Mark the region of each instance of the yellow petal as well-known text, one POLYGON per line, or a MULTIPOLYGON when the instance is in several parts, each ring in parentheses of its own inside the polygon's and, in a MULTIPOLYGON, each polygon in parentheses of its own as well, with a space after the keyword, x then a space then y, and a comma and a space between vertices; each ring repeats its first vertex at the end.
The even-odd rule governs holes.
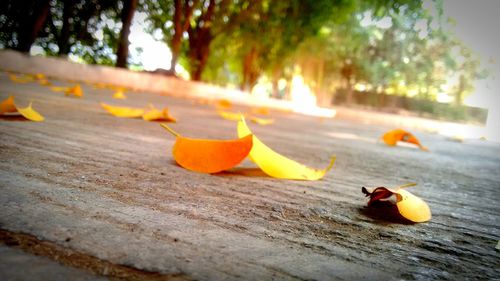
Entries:
POLYGON ((124 91, 118 90, 120 91, 116 91, 112 97, 116 99, 125 99, 127 98, 123 92, 124 91))
POLYGON ((47 78, 46 77, 43 73, 38 73, 34 75, 35 78, 39 80, 43 80, 47 78))
POLYGON ((34 80, 30 77, 28 76, 22 77, 24 76, 19 76, 12 74, 10 74, 9 77, 10 80, 16 83, 26 83, 31 82, 34 80))
POLYGON ((67 89, 66 92, 66 96, 73 95, 76 97, 81 97, 83 96, 83 92, 81 88, 80 84, 76 84, 75 86, 67 89))
POLYGON ((22 108, 16 107, 18 112, 27 119, 31 120, 32 121, 38 121, 36 122, 43 121, 44 119, 44 117, 32 108, 32 102, 27 106, 29 107, 22 108))
POLYGON ((429 207, 425 201, 406 190, 399 189, 395 191, 390 190, 397 194, 398 200, 396 205, 400 214, 407 219, 414 222, 424 222, 430 220, 432 216, 431 211, 429 207))
POLYGON ((96 89, 104 89, 106 88, 106 84, 101 82, 100 82, 93 84, 95 90, 96 89))
POLYGON ((230 112, 226 111, 218 111, 218 114, 223 118, 227 120, 234 121, 240 121, 243 116, 243 114, 239 113, 230 112))
POLYGON ((152 107, 150 110, 143 114, 142 119, 148 121, 161 121, 172 122, 176 122, 176 120, 174 117, 170 116, 167 107, 162 110, 152 107))
POLYGON ((274 119, 270 119, 254 117, 252 117, 254 116, 250 117, 250 121, 251 121, 260 125, 268 125, 274 123, 274 119))
POLYGON ((270 176, 277 178, 304 180, 317 180, 322 178, 333 166, 336 157, 332 157, 331 161, 327 168, 321 170, 308 167, 297 162, 287 158, 282 155, 275 152, 260 141, 250 130, 245 122, 243 118, 238 123, 238 135, 240 138, 251 134, 253 135, 253 146, 249 156, 264 172, 270 176))
POLYGON ((113 106, 103 103, 101 103, 101 106, 111 114, 117 117, 128 118, 136 118, 140 117, 144 114, 144 110, 140 108, 125 107, 113 106))
POLYGON ((0 115, 5 113, 16 112, 17 110, 14 103, 14 98, 12 95, 7 98, 0 103, 0 115))
POLYGON ((52 85, 52 83, 46 79, 40 79, 42 80, 38 80, 38 83, 43 86, 48 86, 52 85))
POLYGON ((51 90, 55 92, 65 92, 69 89, 67 87, 53 86, 54 87, 50 87, 51 90))

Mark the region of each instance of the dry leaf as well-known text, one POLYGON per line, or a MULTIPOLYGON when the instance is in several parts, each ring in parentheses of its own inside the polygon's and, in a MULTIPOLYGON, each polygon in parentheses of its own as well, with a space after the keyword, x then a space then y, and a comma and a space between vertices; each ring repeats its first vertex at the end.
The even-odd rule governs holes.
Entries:
POLYGON ((68 96, 72 95, 76 97, 81 97, 83 96, 83 92, 79 83, 74 86, 66 89, 65 95, 68 96))
POLYGON ((156 108, 152 105, 150 105, 150 110, 144 113, 142 117, 144 120, 149 121, 159 121, 172 122, 176 122, 176 120, 174 117, 170 116, 167 107, 162 110, 160 110, 156 108))
POLYGON ((17 112, 27 119, 33 121, 43 121, 44 117, 32 108, 32 102, 26 107, 25 108, 21 108, 15 105, 13 96, 8 96, 10 97, 6 99, 0 103, 0 115, 7 113, 10 113, 17 112))
POLYGON ((394 146, 396 145, 398 141, 410 143, 417 145, 420 149, 427 151, 429 150, 421 144, 417 138, 412 134, 411 133, 401 129, 396 129, 385 133, 382 137, 383 141, 388 145, 390 146, 394 146))
POLYGON ((259 118, 257 117, 251 116, 249 118, 251 122, 256 123, 260 125, 268 125, 274 123, 274 119, 259 118))
POLYGON ((116 91, 112 97, 116 99, 125 99, 127 98, 122 90, 117 90, 119 91, 116 91))
POLYGON ((248 135, 239 139, 231 140, 220 140, 192 139, 181 136, 164 124, 160 124, 177 138, 173 148, 173 155, 176 162, 185 169, 203 173, 215 173, 230 169, 237 165, 247 157, 252 147, 252 136, 248 135))
MULTIPOLYGON (((254 135, 253 138, 253 146, 249 155, 252 161, 256 163, 264 172, 270 176, 277 178, 304 180, 319 180, 332 168, 336 157, 332 157, 331 161, 327 168, 320 170, 311 168, 287 158, 268 147, 264 144, 254 135)), ((238 134, 240 137, 252 134, 243 117, 238 123, 238 134)))
POLYGON ((368 204, 370 206, 377 202, 387 202, 390 204, 395 204, 399 213, 405 218, 413 222, 424 222, 430 220, 432 215, 429 207, 425 201, 402 188, 417 185, 413 183, 401 186, 394 189, 390 189, 383 187, 377 187, 371 193, 363 186, 362 191, 365 195, 370 197, 368 204))
POLYGON ((223 118, 227 120, 233 121, 237 121, 241 120, 241 117, 245 115, 242 115, 244 114, 231 112, 225 111, 218 111, 218 114, 223 118))
POLYGON ((111 114, 117 117, 128 118, 136 118, 141 117, 144 113, 144 109, 140 108, 124 107, 116 106, 112 106, 101 102, 101 106, 111 114))

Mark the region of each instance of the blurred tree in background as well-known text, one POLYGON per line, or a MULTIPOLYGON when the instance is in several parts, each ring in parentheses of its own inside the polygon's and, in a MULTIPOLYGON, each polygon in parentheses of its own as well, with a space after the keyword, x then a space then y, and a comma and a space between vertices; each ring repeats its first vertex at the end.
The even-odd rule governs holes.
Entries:
POLYGON ((443 0, 351 0, 299 0, 281 1, 259 0, 52 0, 3 0, 0 5, 0 47, 29 52, 32 45, 42 49, 47 56, 74 56, 85 62, 126 67, 129 47, 128 37, 134 13, 143 13, 149 34, 158 34, 172 52, 169 72, 175 75, 175 67, 179 64, 189 71, 192 80, 200 80, 221 85, 235 85, 248 92, 262 79, 270 85, 269 95, 287 99, 289 86, 294 75, 300 74, 315 94, 320 104, 330 105, 333 99, 347 104, 355 102, 359 92, 376 93, 381 100, 387 95, 418 98, 424 100, 436 100, 441 93, 448 94, 455 104, 460 105, 473 88, 473 82, 486 74, 481 69, 478 58, 451 33, 444 28, 448 19, 443 18, 443 0))

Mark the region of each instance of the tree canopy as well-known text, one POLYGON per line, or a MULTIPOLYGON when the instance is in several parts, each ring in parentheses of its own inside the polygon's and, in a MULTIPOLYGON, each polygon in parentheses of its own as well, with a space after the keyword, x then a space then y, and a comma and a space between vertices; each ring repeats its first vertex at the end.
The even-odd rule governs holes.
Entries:
POLYGON ((263 76, 273 85, 270 94, 276 97, 285 97, 278 85, 280 81, 289 81, 298 70, 321 101, 328 105, 335 90, 340 88, 346 90, 348 103, 354 90, 363 90, 435 100, 438 94, 444 92, 453 97, 455 103, 461 104, 464 98, 472 89, 473 81, 484 74, 475 55, 444 27, 447 20, 443 16, 442 0, 372 0, 368 1, 330 0, 299 0, 281 1, 259 0, 123 0, 119 1, 105 0, 5 0, 0 5, 0 47, 29 52, 32 45, 43 49, 46 55, 61 56, 73 55, 89 63, 126 66, 128 54, 128 36, 134 12, 145 13, 146 32, 158 34, 172 52, 170 72, 175 74, 175 65, 180 64, 189 71, 191 79, 223 85, 236 85, 249 92, 263 76))

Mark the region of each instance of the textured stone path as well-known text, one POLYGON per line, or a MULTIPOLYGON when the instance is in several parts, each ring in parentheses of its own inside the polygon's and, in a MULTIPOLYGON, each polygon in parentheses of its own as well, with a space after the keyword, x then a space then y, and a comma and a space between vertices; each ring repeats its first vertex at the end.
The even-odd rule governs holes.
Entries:
MULTIPOLYGON (((98 102, 135 106, 167 106, 179 122, 171 127, 189 137, 228 139, 236 137, 236 123, 219 118, 213 105, 202 105, 193 100, 147 93, 128 93, 128 100, 113 100, 111 91, 84 86, 85 96, 81 99, 67 97, 34 83, 14 85, 3 72, 0 76, 0 99, 12 93, 22 106, 33 99, 35 108, 47 118, 41 123, 20 121, 9 117, 0 119, 0 228, 12 234, 25 233, 45 242, 113 264, 162 275, 167 280, 306 280, 475 279, 494 279, 500 276, 499 253, 494 249, 500 237, 500 145, 487 142, 452 142, 440 136, 415 132, 431 153, 407 147, 390 148, 376 141, 379 135, 391 128, 337 119, 327 120, 279 112, 270 113, 277 121, 271 126, 250 125, 261 140, 282 154, 314 167, 324 167, 332 154, 337 155, 337 163, 323 180, 314 182, 279 180, 267 177, 248 161, 232 171, 214 175, 193 173, 176 165, 170 153, 174 139, 157 124, 137 119, 121 119, 106 114, 98 102), (432 221, 421 224, 406 224, 385 220, 365 207, 366 200, 361 192, 361 186, 395 186, 408 182, 419 183, 411 191, 428 202, 433 212, 432 221)), ((29 264, 16 263, 21 271, 31 274, 29 264)), ((53 82, 62 85, 70 85, 66 82, 53 82)))

